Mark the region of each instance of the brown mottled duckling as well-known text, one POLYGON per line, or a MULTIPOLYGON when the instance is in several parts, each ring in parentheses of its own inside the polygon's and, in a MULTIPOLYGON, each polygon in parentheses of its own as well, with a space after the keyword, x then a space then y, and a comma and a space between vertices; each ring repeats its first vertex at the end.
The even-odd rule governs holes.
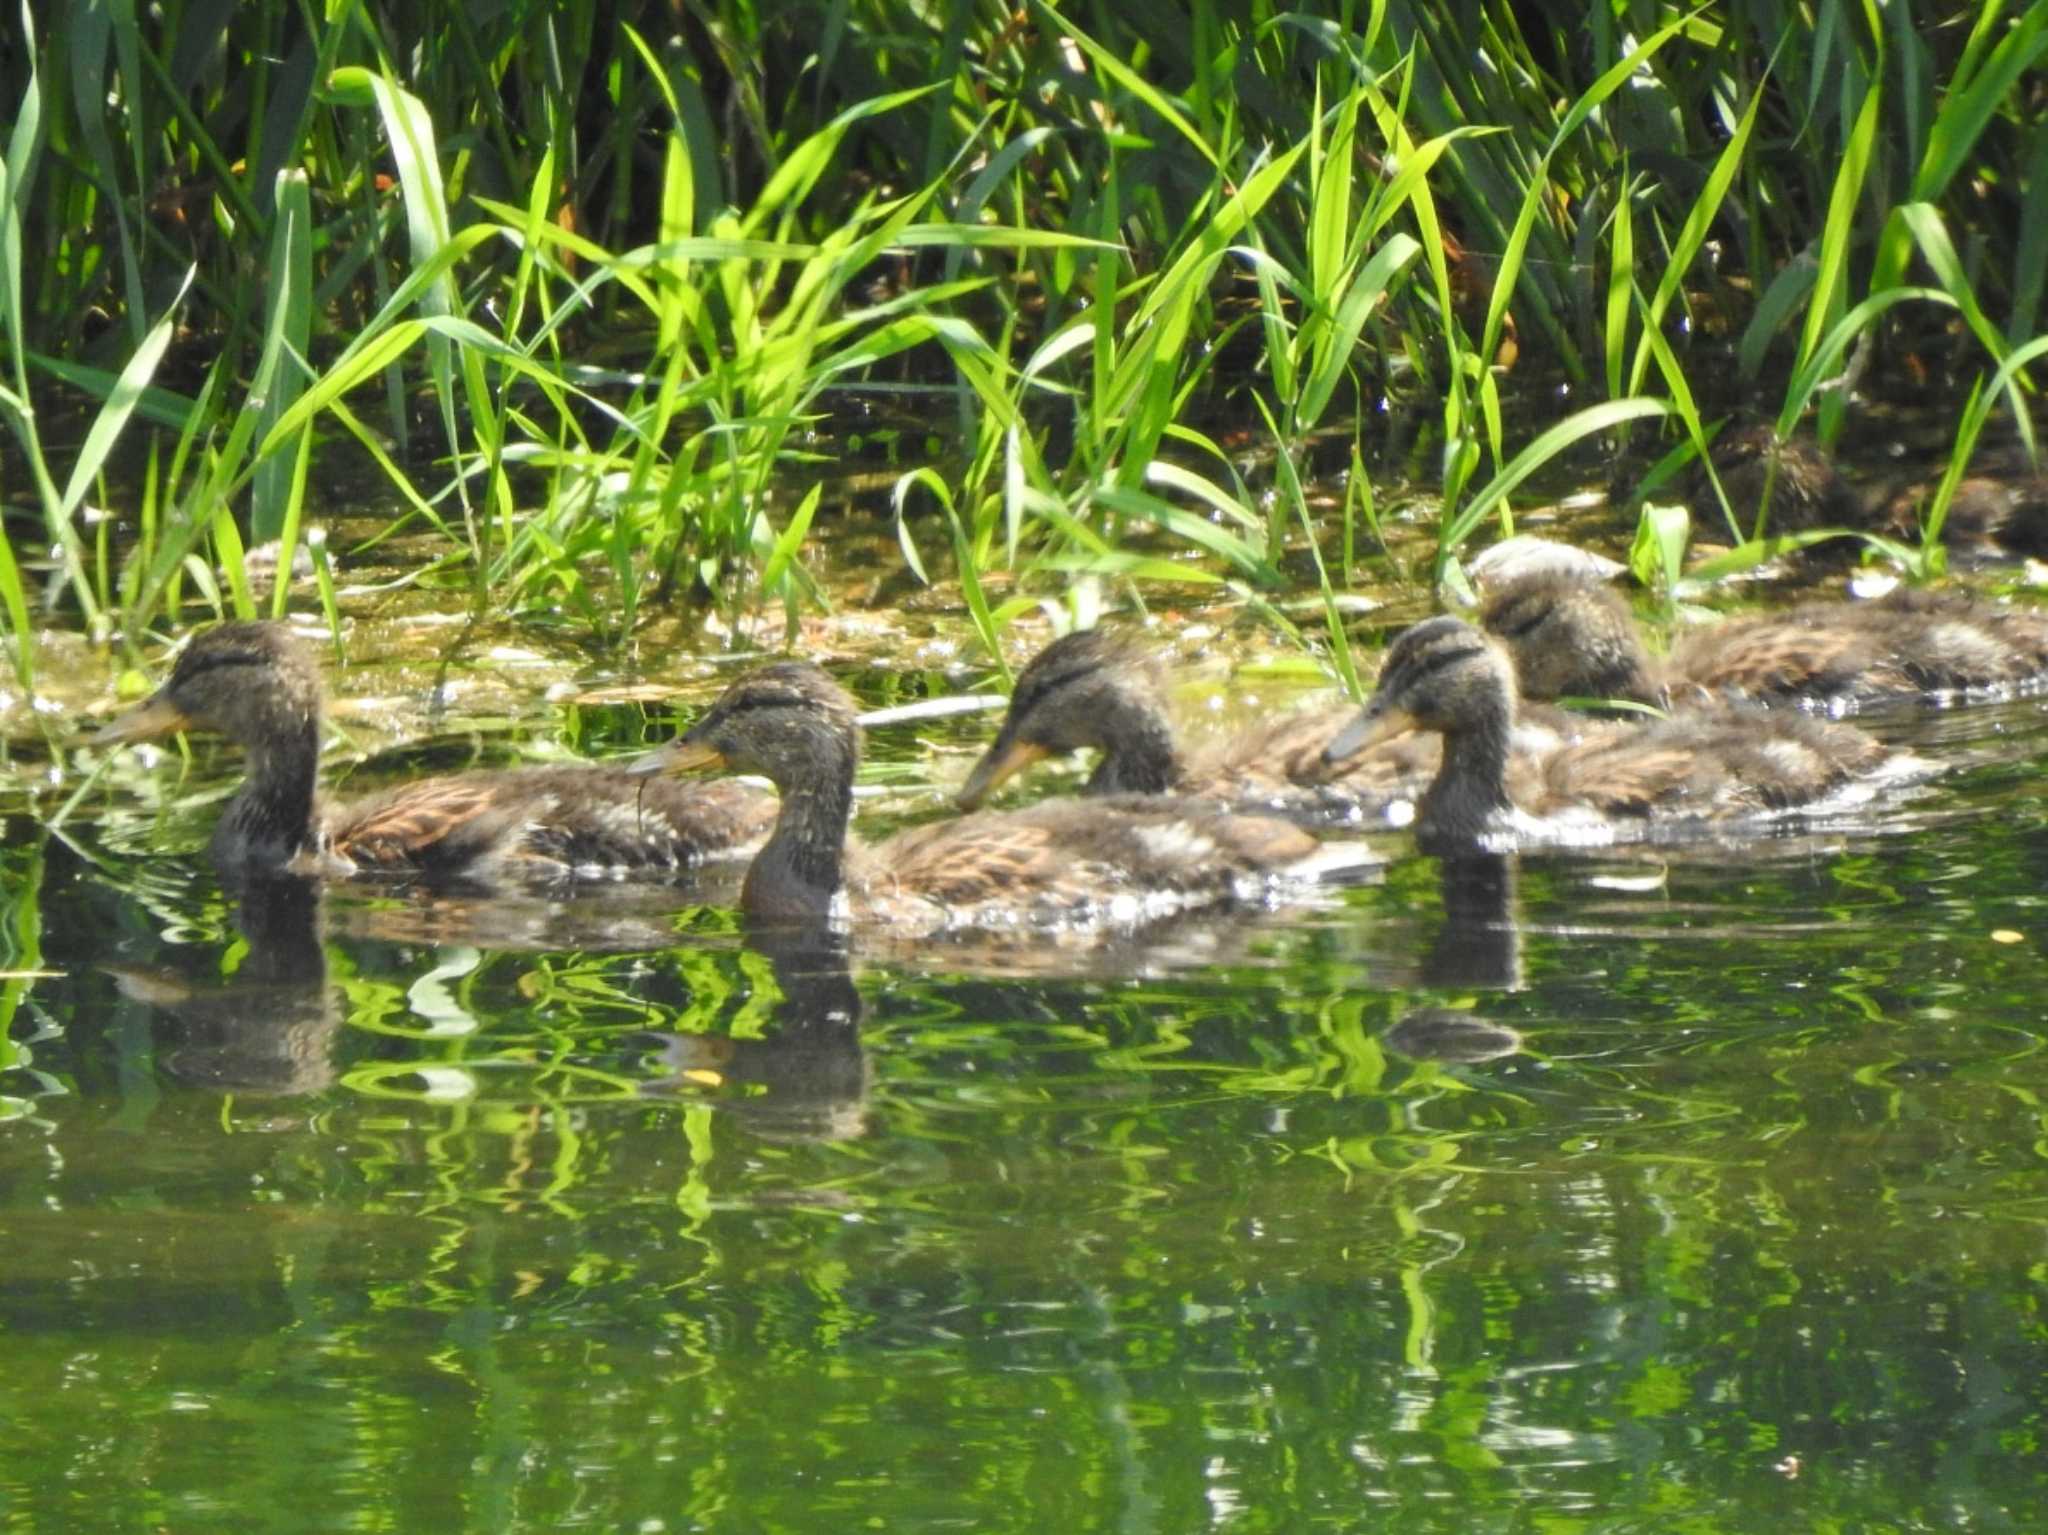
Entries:
POLYGON ((346 805, 321 807, 315 798, 323 700, 319 673, 305 644, 280 622, 232 622, 198 634, 180 654, 169 680, 156 694, 93 736, 88 745, 109 746, 200 727, 221 732, 245 748, 248 778, 226 807, 212 838, 212 855, 224 871, 410 875, 485 882, 554 880, 583 874, 666 873, 757 844, 774 818, 774 797, 739 784, 651 784, 616 767, 546 766, 439 776, 399 786, 346 805))
POLYGON ((1301 710, 1249 729, 1220 747, 1190 760, 1181 751, 1160 696, 1161 677, 1156 651, 1128 632, 1099 628, 1068 634, 1049 643, 1020 673, 1000 732, 956 796, 962 809, 976 810, 999 785, 1040 758, 1094 748, 1101 756, 1083 791, 1090 796, 1170 793, 1307 819, 1357 818, 1382 815, 1393 802, 1414 798, 1436 767, 1438 749, 1433 738, 1411 734, 1351 759, 1324 778, 1323 747, 1356 715, 1354 706, 1301 710))
POLYGON ((769 776, 783 796, 775 828, 747 871, 740 905, 757 920, 805 923, 865 918, 926 932, 953 925, 1126 922, 1231 899, 1247 886, 1283 879, 1304 879, 1359 862, 1355 849, 1323 849, 1310 834, 1284 821, 1230 814, 1198 802, 1125 797, 1086 805, 1054 801, 1011 813, 985 813, 908 829, 869 849, 847 839, 853 783, 862 741, 852 701, 821 669, 807 663, 782 661, 740 678, 682 738, 643 757, 635 767, 648 773, 720 766, 769 776))
MULTIPOLYGON (((1843 478, 1827 454, 1809 438, 1781 439, 1768 423, 1728 429, 1713 444, 1710 459, 1743 535, 1752 533, 1761 512, 1766 535, 1783 535, 1824 527, 1863 528, 1871 521, 1864 498, 1843 478)), ((1705 526, 1722 526, 1722 513, 1705 467, 1696 465, 1688 485, 1688 499, 1695 515, 1705 526)))
MULTIPOLYGON (((1002 728, 956 797, 963 808, 976 809, 999 784, 1042 757, 1093 748, 1101 754, 1084 794, 1173 793, 1315 824, 1376 818, 1416 800, 1437 769, 1441 748, 1435 736, 1416 732, 1391 738, 1330 768, 1324 761, 1325 748, 1357 715, 1353 705, 1303 709, 1250 729, 1190 761, 1180 752, 1160 697, 1156 652, 1116 631, 1090 629, 1050 643, 1020 674, 1002 728)), ((1510 748, 1516 756, 1539 757, 1605 728, 1596 721, 1544 707, 1519 719, 1510 748)))
MULTIPOLYGON (((1827 527, 1870 530, 1904 541, 1919 538, 1920 511, 1934 493, 1936 479, 1921 479, 1890 494, 1863 495, 1846 480, 1825 450, 1809 438, 1780 439, 1771 425, 1759 424, 1725 431, 1712 450, 1713 465, 1744 534, 1751 532, 1758 510, 1765 512, 1765 533, 1779 535, 1827 527)), ((1981 557, 2048 554, 2048 477, 2012 454, 1994 452, 1979 459, 1979 469, 1959 481, 1943 523, 1942 540, 1950 549, 1981 557)), ((1695 469, 1687 495, 1696 516, 1719 526, 1720 509, 1705 471, 1695 469)), ((1824 558, 1852 553, 1854 545, 1836 541, 1817 545, 1813 552, 1824 558)))
POLYGON ((1332 742, 1326 753, 1333 762, 1389 733, 1418 726, 1444 736, 1443 766, 1423 797, 1416 824, 1418 842, 1427 852, 1467 852, 1527 840, 1610 841, 1678 822, 1723 822, 1806 805, 1838 792, 1893 761, 1885 747, 1854 729, 1794 713, 1774 714, 1725 706, 1598 736, 1513 772, 1507 745, 1518 703, 1513 667, 1504 652, 1463 621, 1436 617, 1405 631, 1390 647, 1375 693, 1353 726, 1332 742))
POLYGON ((1624 599, 1601 582, 1533 575, 1509 582, 1489 594, 1480 614, 1482 626, 1508 646, 1524 698, 1545 699, 1570 696, 1658 703, 1699 692, 1739 694, 1763 702, 1797 702, 1840 708, 1955 692, 2013 691, 2048 679, 2048 613, 2002 606, 1965 594, 1901 589, 1868 602, 1810 602, 1781 613, 1741 618, 1689 632, 1661 665, 1648 655, 1624 599))

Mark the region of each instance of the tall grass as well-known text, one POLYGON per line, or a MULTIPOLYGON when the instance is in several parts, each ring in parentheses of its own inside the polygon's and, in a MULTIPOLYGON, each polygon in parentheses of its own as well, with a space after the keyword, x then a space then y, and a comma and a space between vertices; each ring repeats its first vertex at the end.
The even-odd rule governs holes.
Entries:
POLYGON ((1370 486, 1325 527, 1299 490, 1307 453, 1330 431, 1362 433, 1368 474, 1378 402, 1396 394, 1439 413, 1438 577, 1534 472, 1590 434, 1616 444, 1654 422, 1697 452, 1731 399, 1830 436, 1889 358, 1982 384, 2028 431, 2048 218, 2036 69, 2048 47, 2048 3, 1907 8, 1655 7, 1617 0, 1571 19, 1490 1, 1459 11, 1381 0, 1311 11, 1239 6, 953 6, 939 24, 906 0, 813 7, 705 5, 627 25, 589 2, 314 13, 264 0, 226 10, 218 48, 182 47, 175 12, 30 7, 0 88, 17 106, 0 142, 0 410, 21 452, 0 537, 0 606, 25 683, 41 624, 137 632, 195 606, 253 613, 245 550, 322 532, 321 460, 344 443, 385 478, 400 528, 427 527, 445 551, 420 578, 455 582, 473 613, 565 613, 603 641, 624 642, 653 602, 798 609, 821 598, 809 571, 847 422, 909 402, 941 453, 904 466, 893 504, 909 564, 951 563, 991 649, 1011 615, 1076 574, 1277 589, 1291 548, 1309 546, 1326 600, 1355 571, 1370 486), (1518 423, 1510 369, 1565 384, 1573 415, 1518 423), (1260 423, 1260 449, 1247 455, 1218 422, 1260 423), (996 568, 1020 572, 1013 596, 994 601, 996 568))

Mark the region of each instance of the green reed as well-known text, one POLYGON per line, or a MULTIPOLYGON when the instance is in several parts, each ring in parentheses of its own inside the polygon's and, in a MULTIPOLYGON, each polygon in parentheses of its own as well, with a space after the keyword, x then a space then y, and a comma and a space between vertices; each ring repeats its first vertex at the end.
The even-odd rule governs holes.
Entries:
MULTIPOLYGON (((314 15, 267 1, 232 9, 216 50, 178 50, 169 18, 92 8, 26 12, 0 169, 0 400, 35 507, 0 533, 0 604, 24 680, 40 622, 139 632, 192 606, 254 612, 245 553, 276 540, 281 568, 321 525, 317 455, 341 445, 385 480, 395 511, 383 536, 424 526, 445 546, 418 579, 460 578, 475 612, 561 612, 619 644, 654 603, 797 610, 821 599, 809 572, 848 407, 899 390, 945 401, 937 459, 904 467, 894 512, 912 566, 946 548, 984 635, 1079 572, 1143 587, 1226 576, 1257 592, 1282 586, 1282 557, 1305 542, 1352 574, 1354 497, 1331 528, 1296 504, 1291 481, 1315 435, 1390 393, 1440 413, 1439 575, 1490 518, 1506 528, 1516 484, 1583 434, 1514 425, 1510 366, 1565 379, 1618 445, 1653 418, 1698 454, 1734 387, 1789 429, 1812 415, 1831 438, 1873 362, 1958 318, 2022 427, 2035 381, 2026 362, 2048 264, 2048 165, 2024 87, 2048 49, 2048 8, 1982 0, 1918 18, 1894 11, 1593 8, 1580 27, 1488 3, 1456 14, 1392 0, 1306 11, 954 7, 937 26, 906 0, 864 0, 832 9, 706 6, 690 25, 637 32, 587 4, 314 15), (1246 460, 1214 428, 1226 417, 1265 419, 1269 446, 1246 460), (86 402, 86 425, 50 435, 63 402, 86 402), (995 568, 1018 571, 1016 595, 991 601, 995 568), (96 486, 114 521, 82 521, 96 486)), ((1741 542, 1770 535, 1729 507, 1741 542)))

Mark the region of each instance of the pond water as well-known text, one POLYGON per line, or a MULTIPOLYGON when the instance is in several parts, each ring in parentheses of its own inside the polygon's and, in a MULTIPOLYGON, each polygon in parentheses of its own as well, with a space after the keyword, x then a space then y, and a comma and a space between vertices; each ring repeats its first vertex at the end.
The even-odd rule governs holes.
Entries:
MULTIPOLYGON (((749 942, 715 888, 499 906, 356 891, 223 893, 195 849, 239 765, 226 747, 195 741, 192 764, 129 752, 47 832, 69 793, 17 763, 5 800, 0 1160, 2 1529, 538 1530, 2037 1530, 2048 1526, 2048 796, 2048 706, 2033 701, 1880 720, 1951 771, 1869 819, 1733 847, 1540 854, 1450 873, 1388 834, 1383 876, 1310 903, 1051 958, 964 943, 856 952, 749 942)), ((647 727, 633 688, 583 677, 567 710, 512 684, 467 695, 500 734, 450 727, 407 766, 455 767, 546 722, 572 748, 623 747, 647 727)), ((974 718, 877 733, 873 780, 928 785, 990 729, 974 718)), ((406 713, 363 673, 343 730, 406 713)), ((929 677, 851 671, 871 704, 929 690, 929 677)), ((930 806, 914 792, 864 811, 865 825, 930 806)), ((696 703, 717 686, 707 666, 679 686, 696 703)))

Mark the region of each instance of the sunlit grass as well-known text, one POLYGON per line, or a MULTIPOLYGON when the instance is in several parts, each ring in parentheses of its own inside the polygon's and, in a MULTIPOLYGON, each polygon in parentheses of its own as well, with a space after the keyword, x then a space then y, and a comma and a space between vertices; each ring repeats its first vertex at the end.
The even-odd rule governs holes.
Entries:
MULTIPOLYGON (((911 570, 958 577, 982 641, 1084 572, 1127 589, 1223 579, 1272 593, 1305 548, 1327 601, 1376 556, 1374 491, 1356 472, 1334 524, 1314 515, 1298 481, 1308 444, 1340 422, 1367 436, 1353 463, 1371 470, 1373 404, 1396 394, 1439 418, 1438 578, 1489 523, 1505 530, 1525 478, 1588 436, 1619 445, 1654 429, 1700 453, 1731 393, 1787 431, 1811 419, 1831 441, 1873 359, 1954 316, 1985 362, 1974 397, 2028 422, 2048 223, 2027 75, 2048 51, 2048 18, 1985 2, 1920 35, 1879 14, 1660 12, 1649 29, 1602 9, 1572 32, 1491 5, 1457 15, 1388 1, 1258 20, 1201 3, 1167 36, 1140 14, 962 8, 936 29, 913 6, 869 0, 839 9, 822 47, 795 11, 712 8, 724 50, 523 2, 484 18, 431 3, 405 23, 308 21, 266 4, 238 8, 212 62, 196 66, 143 16, 58 13, 19 56, 0 178, 0 401, 36 511, 38 549, 0 540, 0 606, 25 683, 43 622, 136 634, 204 612, 281 611, 289 593, 248 579, 249 550, 310 548, 328 622, 341 622, 317 490, 322 456, 345 440, 403 506, 384 534, 427 528, 445 549, 418 577, 459 587, 474 613, 564 615, 604 643, 623 644, 655 606, 798 612, 821 600, 812 555, 835 499, 835 442, 884 387, 934 401, 935 458, 902 465, 892 508, 911 570), (1509 391, 1517 368, 1571 384, 1574 413, 1522 426, 1509 391), (46 439, 59 389, 91 404, 77 442, 46 439), (1696 329, 1708 297, 1735 322, 1724 347, 1696 329), (1219 419, 1264 423, 1250 456, 1215 429, 1219 419), (72 93, 97 80, 111 106, 80 116, 72 93), (592 69, 562 69, 559 47, 587 37, 592 69)), ((1730 532, 1759 548, 1772 532, 1730 506, 1730 532)), ((1671 528, 1644 546, 1668 587, 1671 528)))

